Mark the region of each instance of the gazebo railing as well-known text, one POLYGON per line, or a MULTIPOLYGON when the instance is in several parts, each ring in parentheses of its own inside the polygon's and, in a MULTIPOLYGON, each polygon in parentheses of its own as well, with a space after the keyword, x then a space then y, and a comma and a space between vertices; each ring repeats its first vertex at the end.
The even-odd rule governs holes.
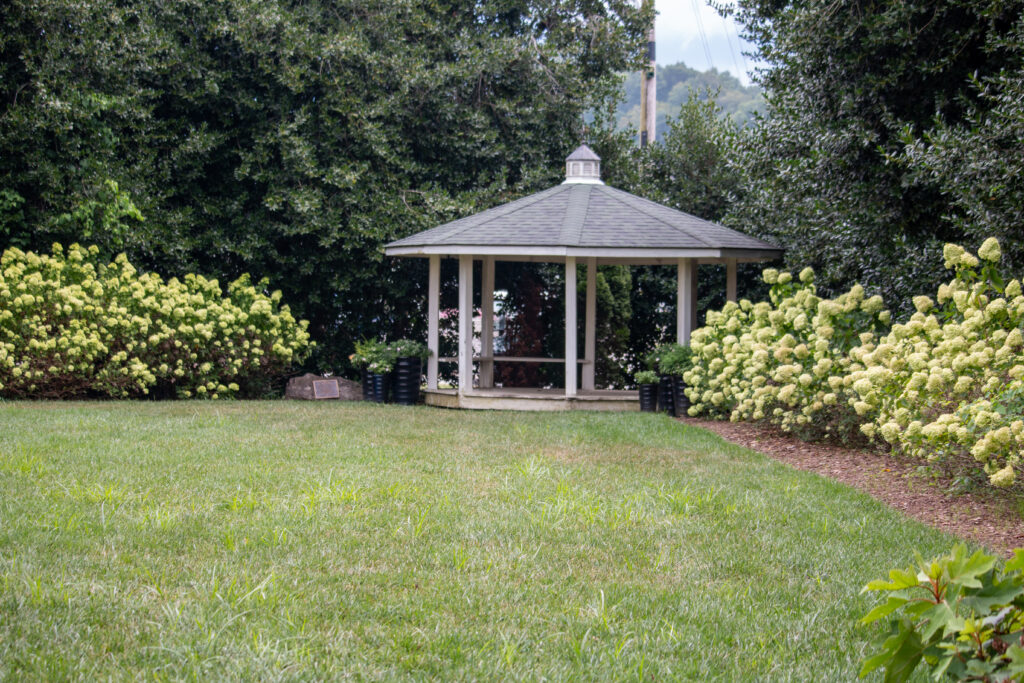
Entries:
MULTIPOLYGON (((544 363, 565 363, 565 358, 535 357, 503 356, 495 356, 489 357, 479 356, 475 356, 471 359, 475 362, 489 361, 500 362, 544 363)), ((458 357, 440 357, 438 362, 458 362, 458 357)), ((577 364, 591 364, 593 361, 581 358, 577 360, 577 364)))

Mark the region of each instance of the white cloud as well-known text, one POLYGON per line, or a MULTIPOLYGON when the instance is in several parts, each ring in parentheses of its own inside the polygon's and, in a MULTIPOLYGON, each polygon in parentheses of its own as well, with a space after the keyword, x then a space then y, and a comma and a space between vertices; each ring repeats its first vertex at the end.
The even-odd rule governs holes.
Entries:
POLYGON ((749 84, 751 79, 747 71, 755 69, 756 63, 750 56, 744 56, 741 52, 753 52, 755 47, 739 38, 741 29, 733 20, 724 18, 703 0, 655 0, 658 13, 656 21, 656 55, 658 63, 664 65, 682 62, 693 68, 704 70, 712 66, 739 76, 742 83, 749 84), (702 26, 705 40, 700 36, 702 26))

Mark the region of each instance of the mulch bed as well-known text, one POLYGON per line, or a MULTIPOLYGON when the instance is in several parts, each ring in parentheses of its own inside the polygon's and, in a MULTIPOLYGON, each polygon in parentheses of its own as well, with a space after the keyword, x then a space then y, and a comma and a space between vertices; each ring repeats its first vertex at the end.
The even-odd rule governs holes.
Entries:
POLYGON ((946 493, 951 483, 921 472, 920 463, 873 452, 817 443, 808 443, 774 429, 759 425, 681 417, 682 422, 707 429, 730 441, 759 452, 798 469, 814 472, 854 487, 921 522, 963 538, 982 544, 1008 557, 1014 548, 1024 547, 1024 521, 1013 496, 990 490, 954 495, 946 493))

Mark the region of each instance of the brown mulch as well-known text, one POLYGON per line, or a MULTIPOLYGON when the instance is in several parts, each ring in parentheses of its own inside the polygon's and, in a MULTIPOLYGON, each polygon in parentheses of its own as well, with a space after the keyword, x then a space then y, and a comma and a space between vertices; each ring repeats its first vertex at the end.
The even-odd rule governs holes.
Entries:
POLYGON ((869 451, 817 443, 808 443, 774 429, 759 425, 681 417, 683 423, 708 429, 727 440, 757 451, 800 470, 811 471, 854 487, 921 522, 960 537, 979 543, 1008 556, 1014 548, 1024 547, 1024 521, 1012 497, 990 491, 952 495, 947 492, 949 482, 922 474, 918 463, 869 451))

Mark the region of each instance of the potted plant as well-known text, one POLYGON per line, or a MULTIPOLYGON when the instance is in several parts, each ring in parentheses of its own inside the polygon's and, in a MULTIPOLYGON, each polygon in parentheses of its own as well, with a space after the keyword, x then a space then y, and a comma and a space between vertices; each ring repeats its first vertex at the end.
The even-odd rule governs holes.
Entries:
POLYGON ((639 387, 640 410, 644 412, 656 412, 656 396, 658 380, 658 375, 653 371, 647 370, 636 373, 635 380, 639 387))
POLYGON ((692 352, 689 346, 677 344, 672 344, 662 353, 660 371, 672 377, 672 390, 674 414, 677 417, 686 415, 691 403, 685 393, 686 386, 682 375, 692 367, 692 352))
POLYGON ((665 359, 670 353, 672 344, 663 344, 658 346, 648 355, 646 360, 649 369, 658 375, 658 382, 657 401, 659 410, 675 415, 675 408, 673 398, 673 377, 663 369, 665 359))
POLYGON ((369 364, 377 357, 379 344, 378 342, 371 340, 362 340, 355 343, 355 352, 348 357, 354 368, 360 370, 361 376, 362 395, 364 400, 373 400, 373 387, 371 377, 368 368, 369 364))
POLYGON ((402 405, 414 405, 418 402, 422 376, 423 361, 429 356, 430 352, 425 344, 407 339, 402 339, 388 344, 389 355, 394 359, 394 372, 393 389, 395 402, 402 405))
POLYGON ((391 387, 391 374, 394 368, 394 361, 387 356, 385 347, 381 344, 379 353, 367 365, 372 391, 370 400, 379 403, 388 403, 391 387))

